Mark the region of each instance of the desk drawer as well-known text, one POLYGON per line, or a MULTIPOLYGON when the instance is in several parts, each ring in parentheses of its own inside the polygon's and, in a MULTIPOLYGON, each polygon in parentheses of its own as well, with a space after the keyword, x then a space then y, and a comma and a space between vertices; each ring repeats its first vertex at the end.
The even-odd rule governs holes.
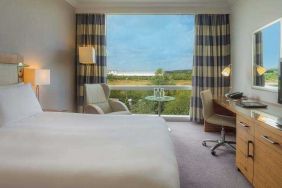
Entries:
POLYGON ((254 183, 255 187, 268 187, 275 188, 281 187, 282 183, 282 140, 282 132, 278 130, 268 126, 262 123, 258 123, 256 127, 255 134, 255 145, 254 168, 254 183))
POLYGON ((242 116, 238 115, 236 121, 236 129, 237 135, 243 139, 251 139, 248 137, 253 136, 254 136, 254 123, 246 118, 245 118, 242 116))
POLYGON ((248 119, 238 115, 236 121, 236 165, 248 180, 248 181, 252 183, 253 179, 253 166, 254 160, 253 162, 254 150, 254 126, 253 122, 248 119))
POLYGON ((237 137, 236 142, 236 150, 240 151, 242 153, 247 157, 252 158, 254 157, 254 142, 252 140, 248 140, 242 139, 239 137, 237 137))
POLYGON ((236 164, 237 168, 239 168, 242 174, 247 178, 250 183, 254 182, 253 181, 253 159, 248 157, 242 152, 240 150, 236 150, 236 164))
POLYGON ((244 155, 249 156, 249 155, 253 156, 254 130, 254 123, 251 121, 241 116, 237 116, 236 123, 236 148, 241 151, 244 155))
POLYGON ((282 131, 279 130, 262 123, 257 123, 255 134, 255 138, 267 147, 280 154, 280 155, 282 159, 282 131))

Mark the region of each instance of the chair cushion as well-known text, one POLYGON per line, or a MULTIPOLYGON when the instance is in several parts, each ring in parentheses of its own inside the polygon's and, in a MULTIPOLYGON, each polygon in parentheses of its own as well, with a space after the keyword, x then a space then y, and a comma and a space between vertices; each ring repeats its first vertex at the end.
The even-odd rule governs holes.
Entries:
POLYGON ((205 120, 206 122, 217 125, 229 127, 235 127, 236 125, 236 119, 233 117, 229 116, 225 116, 217 114, 215 114, 211 116, 205 120))
POLYGON ((108 100, 104 92, 104 91, 103 87, 99 84, 85 84, 85 104, 94 104, 98 106, 102 109, 104 113, 108 113, 112 112, 112 110, 108 102, 108 100))
POLYGON ((106 102, 96 103, 91 103, 97 105, 98 106, 102 109, 105 114, 113 112, 112 111, 112 109, 109 104, 107 100, 106 102))
POLYGON ((107 99, 105 95, 104 91, 101 85, 99 84, 85 84, 85 95, 86 95, 85 99, 86 104, 90 104, 103 103, 107 101, 107 99))
POLYGON ((210 90, 205 90, 200 93, 203 107, 203 115, 204 119, 206 119, 210 117, 216 113, 214 113, 213 102, 213 98, 212 94, 210 90))

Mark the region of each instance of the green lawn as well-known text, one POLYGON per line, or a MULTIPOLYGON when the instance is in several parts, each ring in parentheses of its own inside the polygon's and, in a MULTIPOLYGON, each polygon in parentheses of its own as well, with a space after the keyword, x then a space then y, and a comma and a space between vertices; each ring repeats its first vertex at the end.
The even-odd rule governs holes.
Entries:
MULTIPOLYGON (((147 76, 124 76, 108 75, 107 79, 109 85, 133 85, 137 86, 158 85, 191 85, 192 70, 175 71, 165 72, 161 69, 157 69, 154 76, 149 77, 147 76)), ((111 92, 111 98, 116 98, 120 100, 126 104, 132 113, 139 114, 157 114, 158 104, 155 102, 145 100, 145 96, 153 95, 153 91, 123 91, 115 90, 111 92)), ((162 114, 173 115, 189 115, 189 104, 191 93, 191 91, 175 90, 177 91, 165 91, 165 95, 172 96, 176 97, 174 101, 167 102, 162 104, 162 114)))
MULTIPOLYGON (((108 84, 111 85, 152 85, 152 84, 151 80, 140 80, 136 79, 132 80, 109 80, 108 78, 108 84)), ((175 85, 191 85, 192 83, 192 81, 190 80, 175 80, 175 85)))
MULTIPOLYGON (((145 100, 145 96, 153 95, 153 91, 122 91, 116 90, 111 92, 111 98, 116 98, 125 103, 128 107, 132 113, 139 114, 157 114, 158 104, 155 102, 145 100)), ((183 91, 179 90, 177 91, 166 91, 166 95, 173 96, 174 96, 176 100, 164 103, 163 102, 162 109, 162 114, 171 115, 188 115, 189 113, 189 104, 191 93, 191 91, 183 91)))

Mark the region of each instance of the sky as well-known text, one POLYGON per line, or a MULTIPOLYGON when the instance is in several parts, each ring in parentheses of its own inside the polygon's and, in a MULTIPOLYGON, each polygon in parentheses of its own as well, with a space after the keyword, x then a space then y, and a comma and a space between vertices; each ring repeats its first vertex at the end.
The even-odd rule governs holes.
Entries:
POLYGON ((194 38, 194 16, 190 15, 107 15, 107 52, 108 70, 123 72, 154 72, 156 69, 161 68, 166 71, 169 70, 177 70, 192 69, 194 38))
POLYGON ((278 68, 280 55, 280 45, 281 41, 280 36, 280 22, 276 22, 276 23, 262 30, 263 42, 263 66, 268 69, 273 68, 278 68))

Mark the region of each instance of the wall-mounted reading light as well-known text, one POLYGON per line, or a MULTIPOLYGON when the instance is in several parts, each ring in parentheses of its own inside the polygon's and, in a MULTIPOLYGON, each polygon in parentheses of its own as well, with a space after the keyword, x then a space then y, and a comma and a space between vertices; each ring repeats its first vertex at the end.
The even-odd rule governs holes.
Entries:
POLYGON ((231 74, 231 64, 229 65, 223 69, 222 74, 224 77, 229 77, 231 74))
POLYGON ((256 70, 259 76, 261 76, 267 71, 266 68, 262 67, 264 66, 257 65, 256 68, 256 70))

